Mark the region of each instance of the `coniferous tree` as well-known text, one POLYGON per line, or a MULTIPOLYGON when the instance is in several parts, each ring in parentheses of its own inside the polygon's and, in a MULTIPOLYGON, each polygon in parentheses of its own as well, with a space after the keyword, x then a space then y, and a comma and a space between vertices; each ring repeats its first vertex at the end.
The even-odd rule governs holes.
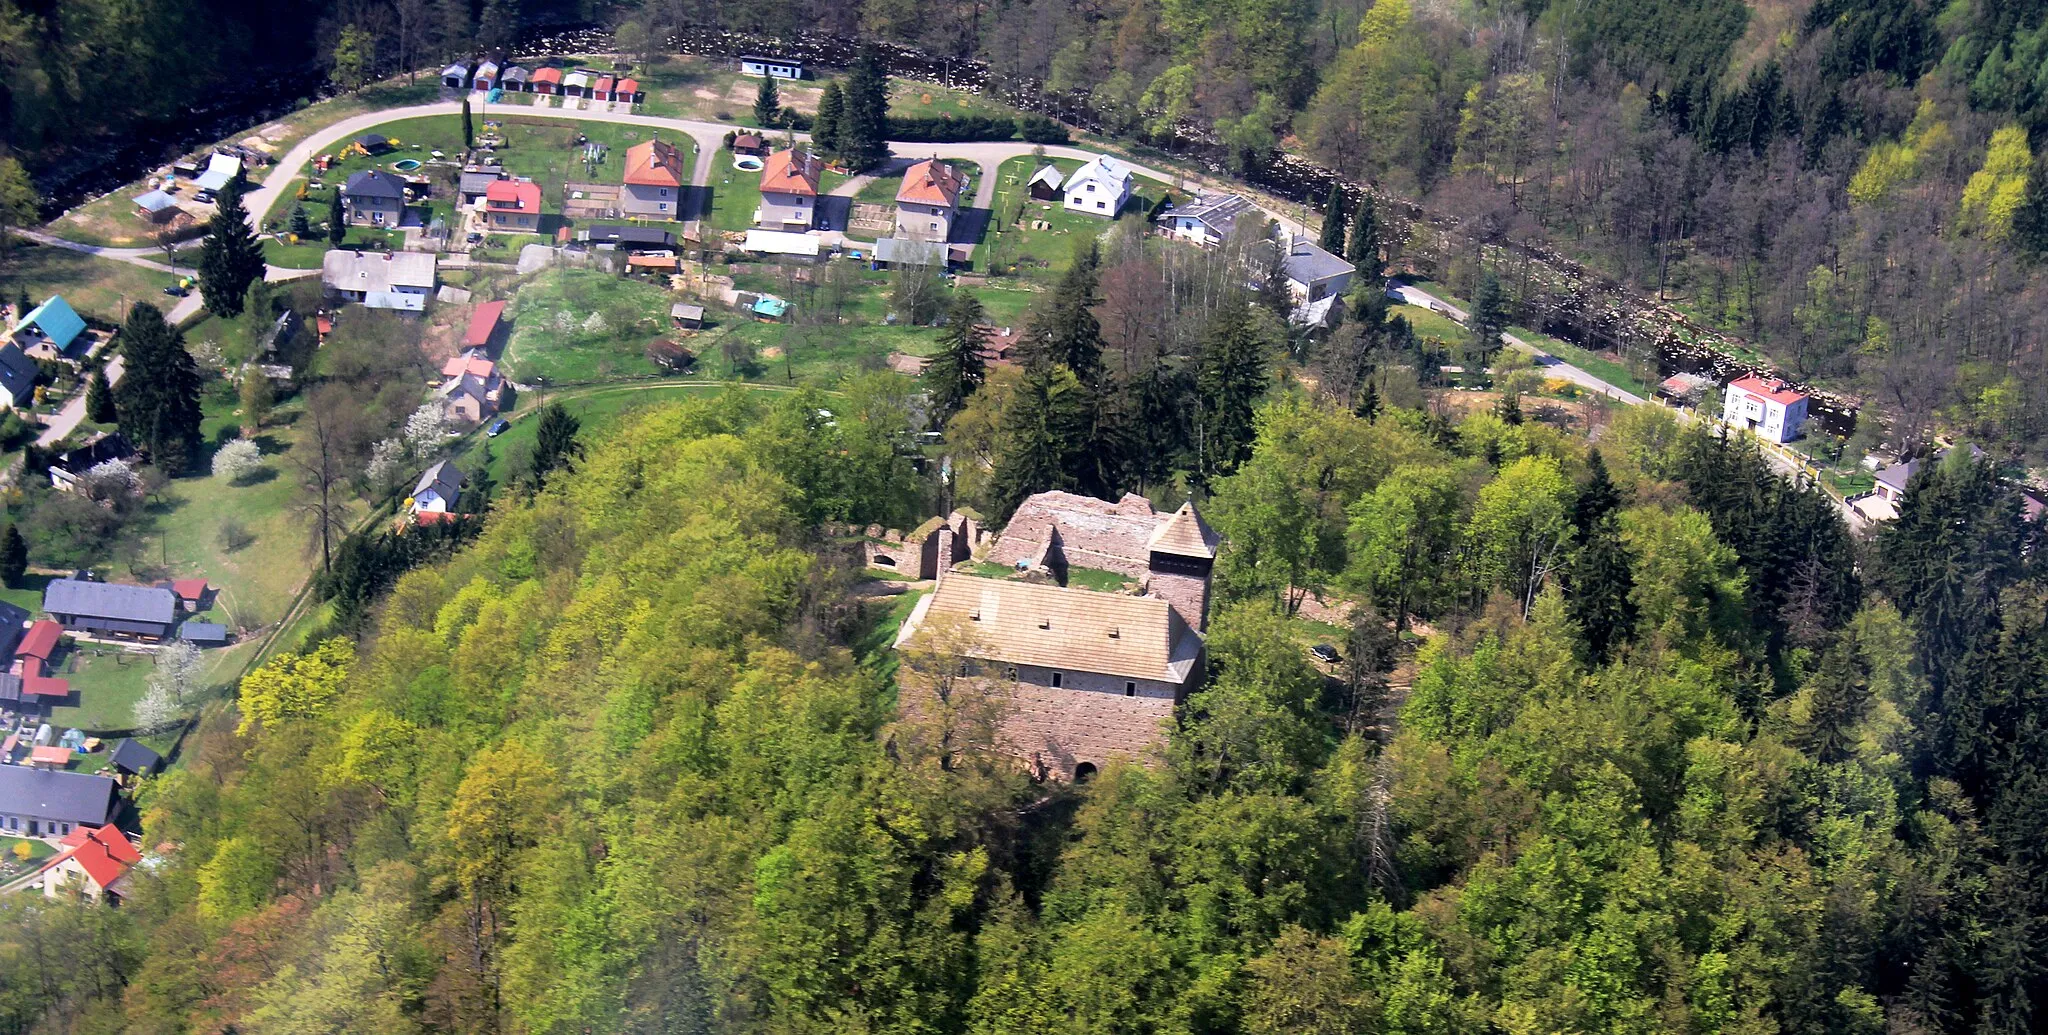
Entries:
POLYGON ((1370 422, 1376 420, 1381 408, 1381 401, 1376 380, 1368 378, 1359 394, 1353 411, 1357 416, 1370 422))
POLYGON ((778 88, 773 76, 764 75, 759 83, 753 107, 754 120, 761 127, 772 128, 778 124, 781 111, 778 88))
POLYGON ((1634 558, 1622 540, 1616 518, 1610 513, 1601 516, 1582 532, 1580 543, 1565 574, 1567 613, 1580 630, 1587 649, 1588 660, 1598 665, 1612 659, 1615 648, 1631 639, 1636 622, 1636 610, 1632 602, 1634 558))
POLYGON ((1075 259, 1054 292, 1045 298, 1033 316, 1021 343, 1024 362, 1041 366, 1059 364, 1067 366, 1083 384, 1095 385, 1103 372, 1101 357, 1103 340, 1100 323, 1093 309, 1098 304, 1099 250, 1092 239, 1077 247, 1075 259))
POLYGON ((991 478, 991 502, 996 513, 1006 518, 1024 498, 1038 491, 1076 488, 1071 473, 1075 454, 1090 447, 1086 438, 1088 415, 1084 390, 1072 372, 1059 364, 1029 368, 1004 414, 1000 449, 991 478))
POLYGON ((569 412, 560 402, 554 402, 544 408, 540 415, 532 461, 532 490, 537 491, 544 486, 549 475, 558 470, 574 471, 575 461, 583 456, 583 447, 577 436, 581 427, 580 420, 569 412))
POLYGON ((1523 423, 1524 417, 1519 402, 1519 393, 1507 392, 1502 395, 1496 406, 1496 415, 1505 423, 1511 426, 1518 426, 1523 423))
POLYGON ((1333 177, 1323 212, 1323 220, 1319 240, 1320 247, 1334 255, 1342 255, 1345 247, 1346 209, 1345 198, 1340 182, 1333 177))
POLYGON ((303 239, 309 237, 311 233, 310 219, 303 205, 295 203, 290 214, 288 226, 291 233, 303 239))
POLYGON ((845 111, 845 96, 839 81, 834 79, 824 85, 813 121, 811 134, 813 147, 822 155, 837 158, 841 151, 841 128, 845 111))
POLYGON ((197 451, 201 417, 199 369, 184 344, 182 333, 168 325, 157 308, 147 302, 134 305, 119 337, 126 373, 113 394, 122 434, 149 451, 153 463, 170 475, 180 474, 197 451))
POLYGON ((839 156, 848 167, 857 171, 874 167, 887 160, 887 104, 888 78, 878 51, 871 45, 863 48, 846 78, 844 89, 844 112, 837 129, 839 156))
POLYGON ((969 291, 957 290, 948 311, 946 326, 940 337, 940 349, 923 374, 924 387, 930 402, 932 426, 941 428, 965 405, 967 400, 984 383, 986 368, 981 352, 985 346, 986 328, 982 327, 983 309, 978 299, 969 291))
POLYGON ((250 227, 240 191, 231 188, 222 192, 217 210, 210 222, 197 265, 201 289, 207 308, 218 315, 231 318, 241 313, 249 284, 264 275, 266 268, 260 245, 250 227))
POLYGON ((1255 434, 1254 409, 1265 391, 1267 336, 1262 334, 1251 305, 1240 303, 1221 306, 1200 349, 1198 383, 1200 418, 1198 447, 1201 459, 1198 476, 1206 481, 1231 473, 1249 455, 1255 434))
POLYGON ((1370 193, 1362 193, 1352 213, 1350 233, 1344 253, 1345 259, 1353 265, 1362 279, 1374 290, 1378 291, 1378 280, 1381 268, 1379 230, 1373 198, 1370 193))
POLYGON ((89 384, 86 401, 86 410, 87 418, 96 423, 113 423, 119 419, 113 392, 103 369, 95 369, 89 384))
POLYGON ((1611 479, 1600 450, 1596 448, 1588 451, 1588 479, 1579 489, 1574 503, 1573 521, 1582 538, 1602 521, 1619 510, 1622 502, 1620 492, 1611 479))
POLYGON ((2013 214, 2010 240, 2027 255, 2037 259, 2048 254, 2048 153, 2030 166, 2022 202, 2013 214))
POLYGON ((338 247, 343 244, 347 230, 347 226, 341 192, 337 189, 331 195, 329 204, 327 234, 328 240, 331 246, 338 247))
POLYGON ((1467 318, 1467 338, 1466 349, 1471 365, 1482 369, 1490 365, 1493 357, 1502 347, 1501 335, 1506 329, 1510 320, 1510 303, 1498 279, 1490 271, 1483 274, 1467 318))
POLYGON ((14 523, 10 521, 0 533, 0 582, 10 587, 20 587, 26 574, 29 556, 26 541, 14 523))
POLYGON ((471 105, 469 99, 465 96, 461 104, 461 126, 465 149, 474 147, 474 135, 471 105))

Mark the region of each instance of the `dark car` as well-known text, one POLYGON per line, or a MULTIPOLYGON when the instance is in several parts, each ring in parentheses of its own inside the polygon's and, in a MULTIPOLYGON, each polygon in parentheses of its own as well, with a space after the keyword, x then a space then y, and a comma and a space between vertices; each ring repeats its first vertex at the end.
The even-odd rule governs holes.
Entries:
POLYGON ((1314 659, 1323 663, 1332 664, 1338 663, 1341 659, 1339 652, 1331 645, 1327 643, 1321 643, 1313 646, 1309 652, 1314 659))
POLYGON ((164 294, 175 297, 184 297, 188 292, 186 288, 176 285, 169 285, 162 289, 164 294))
POLYGON ((487 437, 496 437, 506 431, 509 427, 509 421, 500 418, 487 429, 487 437))

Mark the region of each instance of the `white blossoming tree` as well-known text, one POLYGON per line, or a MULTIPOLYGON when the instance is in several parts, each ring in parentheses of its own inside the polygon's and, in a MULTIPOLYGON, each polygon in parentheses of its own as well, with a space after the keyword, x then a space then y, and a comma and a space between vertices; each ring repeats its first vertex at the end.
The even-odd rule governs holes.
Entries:
POLYGON ((238 438, 217 449, 212 462, 212 471, 215 477, 238 483, 264 467, 260 448, 252 439, 238 438))

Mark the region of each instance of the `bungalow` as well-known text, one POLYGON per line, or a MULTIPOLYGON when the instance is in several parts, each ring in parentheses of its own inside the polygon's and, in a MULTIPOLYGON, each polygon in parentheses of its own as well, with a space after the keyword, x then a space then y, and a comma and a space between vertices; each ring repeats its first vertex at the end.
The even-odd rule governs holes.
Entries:
POLYGON ((730 148, 734 155, 763 156, 767 154, 768 148, 761 135, 753 132, 743 132, 735 135, 730 148))
POLYGON ((485 193, 485 211, 487 227, 494 232, 538 233, 540 229, 542 192, 538 184, 528 179, 508 179, 491 183, 485 193))
POLYGON ((612 96, 616 81, 614 76, 607 74, 598 77, 593 84, 589 96, 594 100, 607 101, 613 100, 612 96))
POLYGON ((588 70, 577 69, 564 74, 561 81, 561 92, 563 96, 580 98, 587 95, 593 76, 588 70))
POLYGON ((465 63, 455 62, 444 68, 440 75, 443 86, 450 89, 464 89, 468 84, 470 69, 465 63))
POLYGON ((630 78, 621 78, 614 87, 612 97, 614 101, 636 104, 643 100, 643 92, 637 80, 630 78))
POLYGON ((619 209, 624 216, 669 220, 678 217, 683 177, 683 164, 679 149, 673 144, 657 139, 651 139, 627 149, 622 175, 622 188, 619 198, 619 209))
POLYGON ((53 899, 69 895, 96 903, 125 897, 124 880, 127 873, 142 860, 139 850, 117 826, 108 823, 96 827, 82 825, 68 833, 60 842, 66 847, 39 869, 40 884, 46 897, 53 899))
POLYGON ((32 837, 68 834, 81 827, 102 828, 111 820, 118 806, 116 782, 101 775, 37 769, 18 765, 0 765, 0 830, 11 836, 32 837))
POLYGON ((462 344, 463 349, 488 349, 494 343, 507 302, 501 300, 483 303, 477 307, 466 329, 462 344))
POLYGON ((1106 155, 1099 155, 1090 160, 1064 181, 1064 209, 1114 219, 1132 194, 1132 173, 1122 163, 1106 155))
POLYGON ((159 224, 167 222, 176 217, 180 212, 175 196, 161 189, 156 189, 133 198, 138 217, 151 224, 159 224))
POLYGON ((111 460, 127 460, 137 456, 138 450, 119 432, 97 433, 80 445, 56 455, 50 462, 48 470, 53 488, 66 491, 76 491, 79 483, 92 468, 111 460))
POLYGON ((906 237, 893 237, 879 240, 874 250, 874 266, 879 269, 890 269, 903 267, 926 266, 942 269, 946 266, 947 250, 943 242, 906 237))
POLYGON ((420 252, 372 253, 330 249, 323 257, 322 282, 328 292, 342 300, 358 302, 367 307, 407 312, 423 312, 436 280, 437 262, 435 254, 420 252))
POLYGON ((895 235, 902 238, 942 242, 948 239, 957 214, 961 196, 967 185, 967 178, 953 166, 934 157, 912 165, 906 172, 896 196, 895 235))
POLYGON ((739 69, 744 75, 792 80, 800 80, 805 78, 805 70, 802 62, 794 59, 776 58, 754 55, 744 55, 739 58, 739 69))
POLYGON ((1049 163, 1036 171, 1027 182, 1028 193, 1032 199, 1042 201, 1060 201, 1063 196, 1062 186, 1064 178, 1056 166, 1049 163))
POLYGON ((761 178, 761 202, 755 214, 755 224, 763 228, 797 231, 810 230, 814 217, 814 199, 818 197, 823 165, 819 159, 807 151, 791 149, 774 153, 766 159, 761 178))
POLYGON ((530 88, 533 93, 544 95, 553 95, 561 92, 563 70, 558 67, 542 67, 533 71, 530 81, 530 88))
POLYGON ((460 175, 458 182, 458 195, 462 206, 470 206, 483 198, 492 183, 497 182, 505 177, 505 170, 500 166, 466 168, 460 175))
POLYGON ((615 224, 591 224, 585 232, 585 239, 591 243, 650 249, 674 249, 677 241, 671 232, 650 227, 615 224))
POLYGON ((379 170, 367 170, 352 174, 341 189, 346 223, 355 226, 396 227, 401 223, 406 203, 405 184, 395 175, 379 170))
POLYGON ((1238 217, 1248 214, 1259 215, 1250 200, 1234 194, 1203 193, 1191 202, 1171 209, 1160 216, 1161 230, 1168 236, 1207 248, 1219 245, 1234 231, 1238 217))
POLYGON ((224 189, 242 173, 243 165, 239 156, 216 153, 209 157, 207 169, 195 181, 200 190, 206 192, 218 192, 224 189))
POLYGON ((499 66, 494 62, 486 60, 478 64, 473 74, 472 83, 472 90, 479 92, 487 92, 497 85, 499 66))
POLYGON ((33 405, 36 384, 42 370, 20 346, 12 342, 0 346, 0 393, 12 407, 26 409, 33 405))
POLYGON ((76 360, 73 352, 81 343, 86 324, 61 295, 53 295, 21 318, 9 332, 8 339, 32 357, 76 360))
POLYGON ((1306 237, 1283 233, 1283 240, 1275 242, 1276 247, 1284 247, 1288 250, 1283 262, 1284 273, 1290 293, 1298 305, 1312 304, 1330 296, 1342 295, 1356 271, 1352 264, 1320 247, 1306 237))
POLYGON ((1736 427, 1751 430, 1768 441, 1781 444, 1797 438, 1808 413, 1808 396, 1780 380, 1749 375, 1731 382, 1725 391, 1723 420, 1736 427))
POLYGON ((45 587, 42 609, 67 629, 82 630, 101 636, 160 640, 168 636, 176 623, 179 609, 177 596, 168 589, 152 586, 85 581, 67 578, 54 580, 45 587))
POLYGON ((159 772, 163 763, 162 755, 147 745, 133 739, 122 739, 110 753, 109 764, 118 771, 130 775, 146 776, 159 772))
POLYGON ((500 88, 506 92, 525 92, 528 88, 530 77, 530 71, 518 65, 507 65, 499 76, 500 88))
POLYGON ((428 513, 445 513, 455 506, 459 498, 460 488, 466 477, 462 471, 449 461, 442 461, 425 470, 407 502, 407 509, 415 514, 428 513))

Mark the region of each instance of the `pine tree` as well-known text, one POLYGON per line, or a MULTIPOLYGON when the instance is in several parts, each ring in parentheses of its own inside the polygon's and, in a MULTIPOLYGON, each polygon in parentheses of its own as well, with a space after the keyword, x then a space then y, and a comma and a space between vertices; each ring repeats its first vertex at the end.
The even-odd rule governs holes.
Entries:
POLYGON ((0 582, 10 587, 19 587, 26 574, 28 563, 28 548, 24 538, 14 523, 10 521, 0 533, 0 582))
POLYGON ((118 339, 126 367, 124 376, 113 394, 121 433, 146 448, 159 468, 172 475, 180 474, 197 450, 201 417, 201 378, 196 364, 184 345, 182 334, 167 324, 156 307, 148 303, 135 303, 118 339))
POLYGON ((1354 407, 1354 414, 1368 422, 1375 421, 1381 408, 1381 401, 1376 380, 1367 379, 1354 407))
POLYGON ((1360 277, 1370 285, 1376 285, 1381 271, 1379 231, 1373 199, 1371 193, 1362 193, 1353 214, 1349 238, 1343 257, 1356 268, 1360 277))
POLYGON ((2048 255, 2048 154, 2044 154, 2030 168, 2022 201, 2012 218, 2011 241, 2026 254, 2035 259, 2048 255))
POLYGON ((1862 721, 1871 701, 1871 693, 1865 677, 1847 645, 1839 643, 1824 653, 1818 667, 1797 699, 1802 720, 1796 732, 1796 743, 1821 763, 1836 763, 1848 756, 1854 744, 1856 728, 1862 721))
POLYGON ((1266 387, 1266 341, 1250 305, 1239 303, 1221 307, 1200 350, 1197 382, 1201 420, 1198 446, 1201 452, 1200 477, 1206 481, 1231 473, 1250 453, 1255 434, 1254 410, 1266 387))
POLYGON ((217 210, 210 223, 197 265, 202 293, 208 309, 218 315, 231 318, 240 314, 249 284, 264 275, 266 267, 261 248, 250 227, 240 191, 230 189, 222 193, 217 210))
POLYGON ((1584 534, 1565 574, 1567 614, 1581 631, 1589 660, 1598 665, 1611 659, 1616 648, 1632 639, 1637 615, 1632 601, 1634 558, 1620 537, 1617 520, 1612 515, 1603 517, 1584 534))
POLYGON ((878 51, 870 45, 863 48, 846 78, 844 112, 837 129, 840 158, 848 167, 857 171, 880 165, 889 155, 886 140, 888 79, 878 51))
POLYGON ((1619 489, 1612 482, 1600 451, 1596 448, 1589 451, 1588 462, 1589 475, 1585 484, 1579 488, 1574 505, 1573 520, 1582 540, 1597 524, 1620 509, 1621 501, 1619 489))
POLYGON ((532 490, 536 491, 545 485, 547 477, 556 470, 573 471, 576 460, 583 456, 583 446, 577 437, 581 427, 579 419, 573 415, 560 403, 549 403, 540 414, 532 460, 532 490))
POLYGON ((1510 321, 1510 303, 1498 279, 1490 271, 1483 274, 1467 320, 1467 355, 1472 366, 1482 369, 1490 365, 1493 357, 1502 347, 1501 336, 1510 321))
POLYGON ((103 369, 95 369, 89 384, 86 401, 87 418, 96 423, 114 423, 119 419, 112 388, 107 379, 103 369))
POLYGON ((289 231, 302 239, 310 237, 311 231, 310 219, 303 205, 295 203, 289 217, 289 231))
POLYGON ((1343 254, 1346 239, 1345 232, 1346 221, 1345 198, 1340 182, 1333 178, 1325 204, 1319 242, 1320 247, 1333 254, 1343 254))
POLYGON ((812 130, 812 144, 824 156, 838 158, 841 150, 841 127, 844 116, 845 96, 837 79, 827 82, 823 87, 812 130))
POLYGON ((1097 296, 1100 255, 1093 238, 1077 247, 1075 259, 1058 286, 1035 312, 1022 343, 1025 363, 1039 365, 1064 364, 1085 384, 1096 385, 1103 371, 1101 357, 1103 342, 1100 323, 1093 309, 1102 300, 1097 296))
POLYGON ((781 110, 778 87, 773 76, 764 75, 759 83, 753 109, 754 119, 757 125, 766 128, 773 128, 779 123, 781 110))
POLYGON ((955 293, 947 314, 946 326, 940 337, 940 350, 922 375, 929 400, 933 427, 941 427, 964 406, 967 400, 984 382, 986 370, 981 351, 985 346, 986 329, 982 326, 983 306, 970 291, 960 290, 955 293))
POLYGON ((471 105, 469 100, 466 96, 461 103, 461 125, 465 149, 472 148, 474 144, 474 135, 471 105))
POLYGON ((327 234, 330 245, 338 248, 344 243, 347 227, 340 189, 336 189, 331 196, 329 205, 327 234))
POLYGON ((1076 488, 1070 474, 1075 453, 1088 448, 1086 399, 1082 387, 1071 371, 1055 364, 1028 369, 1004 415, 1000 449, 991 478, 991 502, 997 515, 1006 518, 1024 498, 1038 491, 1076 488))
POLYGON ((1524 417, 1519 402, 1519 393, 1507 392, 1502 395, 1496 406, 1496 415, 1505 423, 1511 426, 1518 426, 1523 423, 1524 417))

